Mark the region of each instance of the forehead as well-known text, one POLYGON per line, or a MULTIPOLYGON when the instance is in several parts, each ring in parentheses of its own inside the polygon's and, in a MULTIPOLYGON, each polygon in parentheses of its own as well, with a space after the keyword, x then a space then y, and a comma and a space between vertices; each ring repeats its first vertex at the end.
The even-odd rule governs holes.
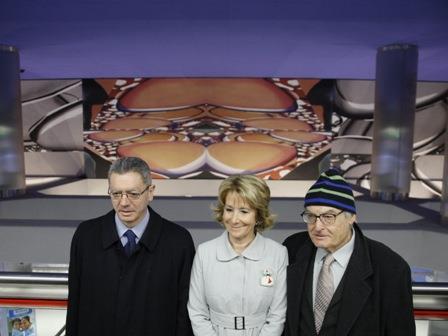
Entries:
POLYGON ((314 206, 309 206, 305 208, 307 212, 308 212, 319 215, 319 214, 328 213, 337 213, 341 211, 340 209, 332 207, 326 206, 312 205, 314 206))
POLYGON ((142 177, 139 173, 135 172, 128 172, 126 173, 120 174, 116 173, 112 173, 109 178, 109 184, 111 187, 118 188, 124 188, 129 190, 130 189, 141 186, 144 184, 143 178, 142 177))
POLYGON ((235 191, 231 191, 229 192, 228 192, 225 199, 225 203, 226 205, 230 205, 236 207, 243 207, 250 208, 250 206, 244 198, 239 194, 235 191))

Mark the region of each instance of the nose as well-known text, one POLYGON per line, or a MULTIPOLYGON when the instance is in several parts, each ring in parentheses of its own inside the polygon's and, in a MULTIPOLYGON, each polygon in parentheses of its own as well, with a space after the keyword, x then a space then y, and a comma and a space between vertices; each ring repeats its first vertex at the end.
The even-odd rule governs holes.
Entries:
POLYGON ((237 223, 239 220, 239 216, 237 211, 234 211, 231 217, 231 221, 234 223, 237 223))
POLYGON ((129 199, 127 194, 125 193, 123 193, 120 198, 119 201, 120 204, 125 205, 129 203, 129 199))
POLYGON ((319 231, 323 229, 324 227, 324 223, 323 225, 322 221, 320 217, 317 217, 316 220, 315 225, 315 229, 319 231))

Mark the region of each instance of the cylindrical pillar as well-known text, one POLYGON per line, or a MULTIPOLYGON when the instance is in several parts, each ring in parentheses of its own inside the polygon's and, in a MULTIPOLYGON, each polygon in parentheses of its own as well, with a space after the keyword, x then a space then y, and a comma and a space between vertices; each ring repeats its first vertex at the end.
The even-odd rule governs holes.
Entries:
MULTIPOLYGON (((448 224, 448 132, 445 132, 445 142, 444 163, 443 170, 442 185, 441 206, 440 210, 441 218, 442 223, 447 224, 448 224)), ((446 129, 447 131, 448 129, 448 120, 447 118, 446 129)))
POLYGON ((414 128, 417 75, 418 49, 415 45, 405 44, 393 44, 379 48, 377 52, 376 67, 375 99, 371 179, 371 197, 387 200, 394 200, 405 199, 409 195, 411 178, 413 142, 413 132, 414 128))
POLYGON ((17 49, 11 46, 0 45, 0 198, 4 198, 21 194, 25 191, 24 147, 23 146, 21 104, 19 55, 17 49))

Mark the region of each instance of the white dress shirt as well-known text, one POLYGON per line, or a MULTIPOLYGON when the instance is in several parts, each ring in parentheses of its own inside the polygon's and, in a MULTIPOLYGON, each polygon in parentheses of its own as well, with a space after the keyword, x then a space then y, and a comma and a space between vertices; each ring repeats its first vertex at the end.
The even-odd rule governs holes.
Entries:
POLYGON ((147 208, 146 211, 145 215, 141 221, 136 225, 132 228, 127 227, 120 219, 116 213, 115 215, 115 219, 116 229, 119 237, 123 246, 127 244, 128 240, 126 236, 124 236, 124 234, 127 230, 131 229, 133 231, 137 238, 136 239, 136 244, 138 243, 142 236, 148 224, 150 216, 147 208))
MULTIPOLYGON (((352 236, 350 241, 333 253, 335 260, 330 266, 333 274, 334 289, 336 290, 346 270, 349 261, 354 249, 355 236, 355 232, 352 228, 352 236)), ((313 307, 315 298, 318 277, 323 264, 323 260, 329 252, 322 248, 318 248, 316 252, 314 263, 313 276, 313 307)))

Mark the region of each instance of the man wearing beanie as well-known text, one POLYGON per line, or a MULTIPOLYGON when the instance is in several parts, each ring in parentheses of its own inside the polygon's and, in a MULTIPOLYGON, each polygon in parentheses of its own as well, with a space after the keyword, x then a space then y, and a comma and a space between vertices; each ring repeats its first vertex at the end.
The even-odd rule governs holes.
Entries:
POLYGON ((302 217, 309 231, 297 233, 287 238, 284 243, 288 250, 289 262, 287 277, 287 317, 285 327, 285 336, 415 336, 410 268, 403 258, 383 244, 365 237, 356 222, 356 207, 351 186, 345 180, 336 170, 331 169, 321 174, 306 195, 302 217))

